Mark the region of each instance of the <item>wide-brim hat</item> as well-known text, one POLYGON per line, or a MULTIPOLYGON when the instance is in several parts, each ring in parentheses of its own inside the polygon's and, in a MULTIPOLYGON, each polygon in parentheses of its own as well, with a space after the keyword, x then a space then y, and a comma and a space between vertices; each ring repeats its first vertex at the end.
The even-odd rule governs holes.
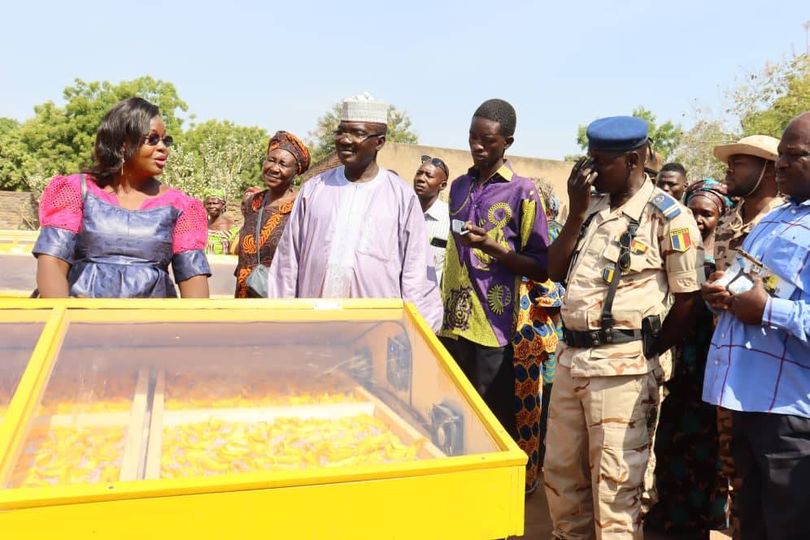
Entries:
POLYGON ((762 158, 771 161, 776 161, 778 154, 777 148, 780 140, 773 137, 764 135, 752 135, 741 139, 736 143, 715 146, 713 152, 715 157, 725 163, 726 163, 731 155, 748 155, 762 158))

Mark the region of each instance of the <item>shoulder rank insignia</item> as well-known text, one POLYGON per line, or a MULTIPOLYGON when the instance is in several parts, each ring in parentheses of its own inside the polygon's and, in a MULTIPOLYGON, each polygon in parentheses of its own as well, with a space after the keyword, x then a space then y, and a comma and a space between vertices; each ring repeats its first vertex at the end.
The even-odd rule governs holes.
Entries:
POLYGON ((656 189, 657 192, 650 201, 664 216, 668 220, 669 220, 679 215, 681 211, 680 207, 676 199, 664 192, 656 189))
POLYGON ((692 245, 689 229, 687 228, 678 228, 680 229, 675 229, 670 232, 670 238, 672 249, 679 252, 686 252, 688 248, 692 245))
POLYGON ((603 280, 608 284, 612 282, 615 274, 615 270, 616 266, 612 263, 608 263, 603 270, 602 273, 603 280))

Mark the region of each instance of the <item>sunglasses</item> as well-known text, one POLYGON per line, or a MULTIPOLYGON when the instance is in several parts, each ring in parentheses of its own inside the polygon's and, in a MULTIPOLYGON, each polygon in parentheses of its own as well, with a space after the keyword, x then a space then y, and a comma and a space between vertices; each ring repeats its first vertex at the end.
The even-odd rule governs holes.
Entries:
POLYGON ((449 170, 447 166, 444 161, 439 158, 432 157, 428 155, 421 155, 421 161, 424 165, 424 163, 429 162, 433 165, 443 170, 446 177, 449 177, 449 170))
POLYGON ((143 140, 145 145, 152 146, 157 146, 161 140, 166 148, 173 146, 173 137, 169 135, 162 137, 155 133, 149 134, 151 135, 144 136, 143 140))
POLYGON ((620 236, 620 253, 618 261, 621 271, 626 272, 629 270, 631 262, 630 247, 632 240, 632 236, 628 230, 620 236))

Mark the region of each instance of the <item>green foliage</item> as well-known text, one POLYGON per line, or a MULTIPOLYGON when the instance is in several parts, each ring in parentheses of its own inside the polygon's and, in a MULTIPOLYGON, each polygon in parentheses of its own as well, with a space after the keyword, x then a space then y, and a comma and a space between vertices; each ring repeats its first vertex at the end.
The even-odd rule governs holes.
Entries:
POLYGON ((713 147, 731 142, 735 137, 731 134, 725 131, 721 122, 711 119, 711 115, 703 111, 696 111, 694 125, 682 135, 678 145, 673 150, 669 160, 681 163, 686 168, 688 178, 690 182, 708 178, 719 180, 724 178, 726 165, 718 160, 713 155, 713 147))
POLYGON ((222 122, 213 120, 193 127, 183 135, 182 142, 173 150, 162 180, 175 187, 195 197, 202 198, 207 188, 213 187, 225 189, 228 201, 239 201, 245 188, 261 184, 261 165, 265 152, 269 134, 261 128, 237 126, 230 122, 222 122))
POLYGON ((108 82, 87 82, 77 79, 73 85, 64 89, 65 106, 61 107, 50 101, 34 107, 34 117, 20 124, 5 119, 0 125, 0 162, 0 189, 18 189, 29 187, 27 178, 37 176, 49 176, 79 171, 92 163, 92 152, 96 130, 104 114, 117 102, 132 96, 140 96, 159 106, 169 133, 179 133, 183 124, 177 112, 187 110, 187 105, 179 97, 173 84, 148 77, 143 77, 115 84, 108 82))
MULTIPOLYGON (((631 116, 642 119, 648 122, 649 137, 653 144, 653 149, 661 154, 666 162, 671 152, 679 143, 683 133, 680 126, 668 121, 660 125, 657 124, 656 117, 651 111, 642 107, 637 107, 633 111, 631 116)), ((582 150, 587 150, 588 144, 586 133, 587 126, 582 125, 578 126, 577 142, 582 150)))
POLYGON ((269 138, 268 132, 264 128, 239 126, 229 121, 210 120, 203 123, 194 125, 182 135, 181 143, 177 146, 185 151, 198 154, 200 163, 210 163, 217 160, 207 153, 212 148, 217 152, 228 154, 235 160, 238 156, 239 162, 231 165, 230 169, 238 171, 240 193, 247 187, 261 184, 261 169, 269 138), (238 152, 233 148, 239 148, 238 152))
MULTIPOLYGON (((337 103, 319 119, 315 130, 309 133, 308 143, 310 150, 312 163, 316 164, 335 150, 333 134, 340 122, 341 112, 341 103, 337 103)), ((412 123, 406 112, 397 110, 392 104, 388 110, 386 142, 392 142, 414 144, 418 143, 418 137, 411 129, 412 123)))
POLYGON ((26 150, 21 141, 20 136, 20 124, 15 120, 7 118, 0 118, 0 190, 15 190, 21 188, 18 180, 21 176, 21 172, 20 161, 26 150))
POLYGON ((713 146, 735 141, 745 136, 757 134, 770 135, 779 138, 790 120, 800 113, 810 109, 810 59, 807 54, 786 58, 778 63, 769 63, 761 70, 746 74, 726 93, 727 104, 721 117, 714 117, 709 111, 698 108, 693 112, 694 124, 683 136, 673 153, 672 160, 680 161, 687 168, 691 181, 707 177, 719 179, 724 178, 726 165, 713 157, 713 146))
POLYGON ((762 72, 749 74, 747 83, 740 86, 732 92, 731 97, 733 104, 732 109, 739 117, 743 136, 756 134, 769 135, 780 138, 791 119, 797 115, 810 109, 810 56, 803 54, 775 64, 767 65, 762 72))

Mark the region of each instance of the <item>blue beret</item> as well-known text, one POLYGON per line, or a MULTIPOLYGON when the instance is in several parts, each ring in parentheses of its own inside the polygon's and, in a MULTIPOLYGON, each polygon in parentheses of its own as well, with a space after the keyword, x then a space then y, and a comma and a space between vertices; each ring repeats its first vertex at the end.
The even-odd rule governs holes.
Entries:
POLYGON ((626 116, 617 116, 598 119, 592 122, 587 129, 587 138, 590 149, 606 151, 620 151, 624 152, 634 150, 646 144, 648 140, 648 126, 645 120, 638 118, 626 116))

